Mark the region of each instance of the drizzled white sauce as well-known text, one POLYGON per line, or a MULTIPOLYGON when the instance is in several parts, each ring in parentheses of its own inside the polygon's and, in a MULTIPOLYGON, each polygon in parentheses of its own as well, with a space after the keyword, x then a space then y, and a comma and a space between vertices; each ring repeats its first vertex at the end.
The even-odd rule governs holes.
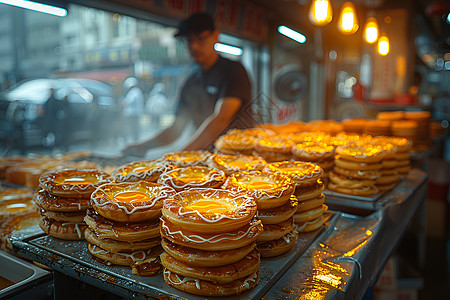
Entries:
POLYGON ((173 281, 171 277, 172 272, 169 270, 165 268, 164 270, 164 274, 166 274, 168 279, 172 284, 177 285, 183 284, 187 282, 191 281, 195 282, 195 285, 198 290, 200 290, 200 280, 195 278, 184 276, 182 280, 177 273, 173 273, 177 279, 179 281, 177 282, 173 281))
POLYGON ((239 230, 237 233, 223 233, 215 235, 209 238, 205 238, 201 236, 197 235, 187 235, 180 231, 174 231, 173 233, 162 219, 161 227, 166 231, 168 235, 173 236, 179 235, 184 239, 190 242, 195 243, 209 243, 214 244, 226 240, 232 241, 236 241, 242 239, 251 233, 251 232, 254 227, 261 226, 261 221, 259 220, 250 226, 248 228, 246 231, 239 230))
POLYGON ((177 185, 174 181, 175 177, 171 176, 171 172, 180 172, 180 170, 175 170, 164 173, 160 175, 158 182, 171 186, 178 189, 183 189, 189 187, 201 187, 205 185, 207 183, 211 181, 217 181, 219 182, 224 180, 225 179, 225 175, 223 171, 216 169, 210 169, 213 170, 209 172, 204 181, 198 182, 190 182, 190 181, 183 183, 185 184, 177 185))
MULTIPOLYGON (((241 216, 237 216, 235 217, 228 215, 223 214, 219 214, 215 215, 216 219, 209 219, 202 215, 202 213, 196 210, 186 210, 181 205, 178 209, 178 214, 181 216, 193 214, 196 215, 206 222, 211 223, 215 223, 221 220, 226 219, 230 219, 232 220, 241 218, 241 216)), ((230 193, 230 197, 232 197, 234 202, 238 202, 242 201, 242 203, 238 206, 243 207, 254 206, 254 201, 252 198, 245 194, 230 193)), ((203 189, 197 189, 202 198, 202 192, 214 191, 210 194, 208 194, 208 199, 221 198, 219 193, 225 193, 225 190, 203 189)), ((165 207, 166 209, 171 210, 171 208, 177 207, 177 205, 171 205, 167 204, 165 207)))
MULTIPOLYGON (((131 253, 125 253, 121 252, 113 253, 116 255, 128 258, 131 258, 134 262, 138 261, 142 261, 146 260, 147 253, 142 250, 138 250, 140 251, 135 251, 131 253)), ((92 244, 93 246, 92 250, 92 254, 109 254, 109 252, 96 245, 92 244), (96 250, 97 248, 101 250, 96 250)), ((151 258, 146 261, 151 262, 156 260, 156 258, 151 258)))
POLYGON ((83 222, 65 222, 60 224, 63 226, 74 225, 75 228, 77 232, 77 234, 80 239, 82 238, 82 234, 81 230, 79 226, 82 225, 87 225, 83 222))
POLYGON ((250 287, 249 282, 256 282, 257 276, 257 271, 255 272, 250 276, 244 280, 243 285, 245 288, 249 289, 250 287))

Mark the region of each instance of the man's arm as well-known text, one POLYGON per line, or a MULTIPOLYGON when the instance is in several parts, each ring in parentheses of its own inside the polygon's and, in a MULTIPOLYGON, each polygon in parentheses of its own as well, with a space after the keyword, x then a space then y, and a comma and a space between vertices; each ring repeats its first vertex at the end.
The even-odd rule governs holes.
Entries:
POLYGON ((122 150, 122 155, 130 155, 143 157, 148 150, 157 147, 163 146, 169 144, 173 142, 178 138, 188 122, 188 118, 184 114, 180 114, 180 115, 176 117, 174 123, 169 127, 161 131, 155 136, 147 140, 129 145, 122 150))
POLYGON ((196 131, 190 141, 184 149, 185 150, 198 150, 207 148, 223 131, 231 122, 241 106, 242 102, 240 98, 234 97, 226 97, 217 101, 214 108, 214 112, 204 120, 200 126, 196 131))

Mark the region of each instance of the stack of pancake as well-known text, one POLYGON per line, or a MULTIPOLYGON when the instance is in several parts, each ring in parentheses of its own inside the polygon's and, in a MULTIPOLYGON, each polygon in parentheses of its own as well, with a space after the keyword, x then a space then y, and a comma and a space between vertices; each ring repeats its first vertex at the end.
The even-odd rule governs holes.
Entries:
POLYGON ((295 184, 295 190, 294 195, 298 202, 298 204, 293 217, 298 232, 309 232, 319 229, 324 223, 323 213, 327 210, 327 206, 323 203, 325 198, 323 193, 324 187, 321 178, 323 171, 321 167, 312 163, 295 161, 285 161, 287 162, 272 163, 269 167, 272 171, 281 173, 291 178, 295 184))
POLYGON ((359 196, 368 196, 376 194, 379 191, 375 185, 376 181, 380 176, 379 170, 382 168, 381 162, 385 155, 385 153, 381 148, 368 144, 362 145, 352 144, 339 146, 336 148, 335 167, 329 174, 330 181, 328 185, 329 189, 340 193, 359 196))
POLYGON ((295 159, 300 161, 313 163, 319 166, 324 170, 322 178, 326 182, 328 178, 328 173, 333 169, 334 165, 334 161, 335 147, 328 142, 317 142, 313 141, 311 142, 298 143, 292 147, 292 153, 295 159))
POLYGON ((152 275, 160 270, 159 256, 162 251, 160 244, 159 219, 164 199, 176 193, 172 188, 155 183, 143 181, 138 182, 110 183, 101 186, 91 195, 91 203, 92 209, 88 210, 85 221, 88 226, 85 232, 85 236, 88 243, 88 248, 92 255, 111 264, 126 266, 132 266, 134 274, 145 275, 152 275))
POLYGON ((50 171, 41 175, 39 180, 40 184, 34 195, 34 200, 40 209, 42 217, 40 226, 44 232, 54 237, 67 240, 80 240, 84 239, 84 232, 87 226, 84 222, 86 211, 89 206, 89 200, 91 195, 100 184, 105 183, 112 180, 109 175, 101 171, 93 169, 66 169, 62 170, 50 171))
POLYGON ((412 147, 412 142, 406 138, 396 137, 388 137, 388 141, 393 144, 397 147, 397 151, 394 155, 394 159, 397 161, 397 165, 396 170, 400 176, 406 176, 411 168, 410 154, 412 147))
POLYGON ((389 137, 380 137, 372 137, 371 144, 377 147, 381 147, 385 154, 385 155, 381 162, 382 167, 379 171, 380 175, 375 182, 376 187, 381 191, 385 191, 394 188, 400 177, 397 171, 398 163, 395 158, 398 148, 391 142, 389 137))
POLYGON ((160 226, 163 247, 165 251, 161 256, 161 262, 164 268, 163 275, 167 284, 183 291, 202 296, 226 296, 239 294, 257 285, 259 281, 259 271, 260 257, 259 253, 255 248, 255 241, 262 231, 262 222, 253 218, 256 212, 256 204, 253 198, 241 193, 217 189, 199 189, 193 188, 176 194, 164 201, 160 226))
POLYGON ((255 144, 256 140, 253 136, 245 134, 241 132, 235 132, 230 132, 225 134, 221 136, 216 140, 214 144, 215 148, 215 153, 218 154, 234 155, 241 154, 252 154, 255 144))
POLYGON ((391 122, 387 120, 368 120, 365 125, 364 128, 363 132, 368 135, 375 136, 390 136, 391 134, 390 125, 391 127, 391 122))
POLYGON ((266 161, 259 157, 251 155, 218 155, 214 154, 208 159, 207 163, 209 167, 218 169, 224 171, 225 175, 229 176, 235 173, 246 171, 260 171, 264 169, 267 165, 266 161))
POLYGON ((298 237, 292 216, 296 212, 297 200, 291 197, 294 192, 294 183, 290 178, 282 174, 273 172, 267 172, 253 171, 251 172, 240 172, 228 177, 222 188, 245 193, 255 199, 257 204, 257 217, 261 220, 264 225, 264 230, 257 240, 257 247, 260 252, 262 257, 270 257, 279 255, 289 250, 294 244, 298 237))

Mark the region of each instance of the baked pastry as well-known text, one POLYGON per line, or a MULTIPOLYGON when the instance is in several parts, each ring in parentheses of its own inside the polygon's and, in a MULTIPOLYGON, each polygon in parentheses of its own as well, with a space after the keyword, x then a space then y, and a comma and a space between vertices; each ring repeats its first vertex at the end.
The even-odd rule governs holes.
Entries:
POLYGON ((214 168, 224 171, 227 176, 228 176, 234 173, 245 171, 253 171, 255 170, 260 171, 264 169, 267 165, 266 161, 261 158, 256 156, 246 155, 219 155, 213 154, 208 161, 208 166, 214 168))
POLYGON ((162 157, 172 165, 175 165, 180 167, 199 166, 207 166, 207 162, 211 155, 210 151, 198 150, 194 151, 187 151, 168 153, 162 157))
POLYGON ((387 136, 391 135, 391 129, 390 131, 391 126, 391 122, 387 120, 368 120, 365 125, 363 131, 366 134, 374 136, 387 136))
POLYGON ((280 206, 275 209, 258 209, 256 215, 257 218, 261 220, 263 224, 278 224, 287 220, 291 218, 296 211, 297 210, 298 200, 293 194, 289 201, 280 206))
POLYGON ((355 118, 351 119, 346 119, 342 121, 342 123, 344 131, 352 133, 357 133, 361 134, 364 133, 364 128, 368 120, 363 118, 355 118))
POLYGON ((248 195, 255 198, 259 210, 260 209, 268 209, 281 206, 289 200, 291 195, 294 193, 295 184, 290 178, 282 174, 271 172, 250 171, 252 172, 240 172, 228 177, 222 188, 234 191, 244 192, 248 195))
POLYGON ((39 180, 40 184, 40 187, 47 191, 48 193, 56 196, 76 198, 89 198, 92 192, 100 185, 104 183, 111 182, 112 178, 108 174, 96 169, 65 169, 61 170, 51 171, 42 174, 39 180))
POLYGON ((268 162, 273 162, 289 160, 291 157, 291 148, 293 144, 292 140, 290 138, 280 135, 275 136, 271 136, 266 138, 260 138, 255 144, 254 155, 259 156, 266 160, 268 162))
POLYGON ((53 219, 42 217, 39 224, 40 228, 47 234, 60 239, 67 240, 84 240, 84 233, 87 227, 87 225, 83 222, 77 222, 79 223, 71 222, 63 222, 57 221, 53 219))
POLYGON ((220 170, 207 167, 194 166, 188 167, 178 168, 161 174, 158 180, 158 183, 170 186, 177 191, 181 191, 185 189, 194 188, 219 188, 224 182, 226 177, 224 172, 220 170))
POLYGON ((176 193, 171 187, 155 183, 144 181, 137 182, 109 183, 97 188, 91 196, 91 205, 100 215, 110 220, 121 222, 139 222, 156 218, 161 215, 161 209, 163 205, 163 201, 176 193))
POLYGON ((257 208, 254 199, 244 193, 217 189, 189 189, 178 193, 166 199, 162 211, 163 216, 170 222, 177 226, 189 231, 205 233, 211 233, 235 230, 249 223, 255 214, 257 208))
POLYGON ((255 144, 256 140, 253 136, 247 135, 239 132, 237 133, 228 133, 219 137, 214 143, 215 147, 215 151, 216 153, 232 155, 241 154, 252 154, 255 144))
POLYGON ((151 182, 156 182, 161 174, 168 171, 172 170, 176 167, 168 161, 163 159, 159 159, 157 160, 139 161, 130 163, 120 167, 115 170, 112 174, 116 182, 133 182, 143 180, 151 182))
POLYGON ((273 257, 278 256, 290 250, 294 245, 298 238, 298 230, 292 230, 292 231, 278 239, 258 243, 257 248, 260 253, 261 257, 267 258, 268 257, 273 257))

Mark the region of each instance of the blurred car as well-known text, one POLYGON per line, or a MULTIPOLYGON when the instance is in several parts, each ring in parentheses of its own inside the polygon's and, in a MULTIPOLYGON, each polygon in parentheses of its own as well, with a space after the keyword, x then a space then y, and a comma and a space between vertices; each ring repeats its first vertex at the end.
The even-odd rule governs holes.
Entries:
POLYGON ((81 140, 86 140, 94 138, 93 130, 97 125, 96 123, 106 118, 102 116, 102 113, 110 113, 110 111, 115 109, 114 104, 114 93, 112 88, 107 84, 94 80, 74 78, 65 78, 61 79, 36 79, 25 81, 6 91, 0 97, 0 103, 3 111, 0 116, 1 122, 1 130, 22 130, 21 137, 26 146, 36 146, 45 144, 45 133, 42 125, 49 121, 44 118, 55 118, 44 113, 44 106, 50 95, 50 90, 54 89, 55 98, 60 101, 67 96, 68 104, 68 116, 65 121, 65 130, 70 133, 70 141, 71 143, 81 140))

